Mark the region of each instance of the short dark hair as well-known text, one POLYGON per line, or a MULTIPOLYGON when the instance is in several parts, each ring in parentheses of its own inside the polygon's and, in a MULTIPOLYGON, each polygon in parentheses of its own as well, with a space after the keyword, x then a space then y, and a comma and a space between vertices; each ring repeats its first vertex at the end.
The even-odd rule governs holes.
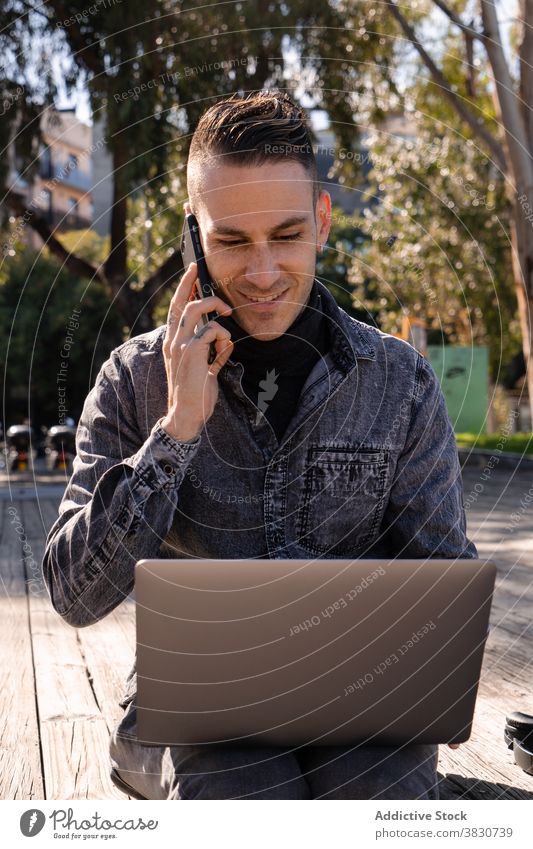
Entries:
POLYGON ((311 138, 311 132, 305 112, 286 93, 279 90, 264 90, 243 96, 234 95, 211 106, 201 117, 192 137, 189 152, 189 162, 205 163, 221 155, 227 155, 231 164, 254 166, 274 161, 294 161, 303 165, 313 183, 313 206, 315 206, 320 192, 315 155, 311 138))

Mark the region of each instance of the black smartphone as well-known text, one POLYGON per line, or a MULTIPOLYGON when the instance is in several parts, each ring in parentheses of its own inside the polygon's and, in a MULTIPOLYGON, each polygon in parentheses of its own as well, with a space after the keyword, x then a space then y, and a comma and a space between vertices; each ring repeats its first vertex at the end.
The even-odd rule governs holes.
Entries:
MULTIPOLYGON (((215 294, 208 270, 201 242, 199 225, 196 216, 191 213, 185 216, 180 247, 186 271, 191 262, 196 262, 198 271, 197 290, 199 298, 211 296, 215 294)), ((218 313, 214 311, 202 316, 202 322, 205 326, 208 321, 218 318, 218 313)), ((216 359, 216 349, 214 343, 211 344, 207 363, 211 364, 216 359)))

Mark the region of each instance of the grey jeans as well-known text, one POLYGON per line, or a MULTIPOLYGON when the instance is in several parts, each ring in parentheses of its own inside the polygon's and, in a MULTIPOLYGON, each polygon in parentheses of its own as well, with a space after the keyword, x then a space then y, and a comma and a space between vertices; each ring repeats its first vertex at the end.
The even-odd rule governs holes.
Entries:
POLYGON ((136 739, 136 713, 134 704, 130 703, 120 724, 111 736, 110 745, 111 766, 117 775, 142 798, 158 800, 171 799, 353 799, 438 799, 438 745, 411 745, 395 748, 379 746, 307 746, 291 749, 280 747, 249 747, 229 745, 150 747, 141 745, 136 739))

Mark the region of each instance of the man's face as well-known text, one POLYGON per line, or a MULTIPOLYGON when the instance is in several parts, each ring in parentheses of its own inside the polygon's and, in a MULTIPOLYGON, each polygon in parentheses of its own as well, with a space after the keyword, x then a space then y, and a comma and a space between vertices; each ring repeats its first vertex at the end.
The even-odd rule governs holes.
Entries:
POLYGON ((252 167, 215 163, 204 168, 194 178, 193 210, 198 217, 205 256, 216 294, 235 308, 232 317, 249 334, 264 341, 276 338, 286 331, 307 303, 315 274, 316 252, 325 243, 329 231, 331 204, 329 194, 322 191, 314 210, 312 182, 301 163, 287 161, 270 163, 252 167))

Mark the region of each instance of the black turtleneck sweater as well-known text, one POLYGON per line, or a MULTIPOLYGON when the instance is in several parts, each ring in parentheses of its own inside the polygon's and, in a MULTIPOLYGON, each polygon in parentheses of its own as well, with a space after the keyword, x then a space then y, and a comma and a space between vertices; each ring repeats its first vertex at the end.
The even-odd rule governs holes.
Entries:
POLYGON ((266 417, 273 428, 279 442, 295 412, 303 385, 317 360, 329 350, 330 343, 326 320, 322 310, 321 296, 315 279, 307 304, 284 334, 273 340, 266 341, 249 336, 232 317, 220 317, 216 320, 230 331, 234 345, 231 360, 243 364, 242 386, 245 393, 266 417))

